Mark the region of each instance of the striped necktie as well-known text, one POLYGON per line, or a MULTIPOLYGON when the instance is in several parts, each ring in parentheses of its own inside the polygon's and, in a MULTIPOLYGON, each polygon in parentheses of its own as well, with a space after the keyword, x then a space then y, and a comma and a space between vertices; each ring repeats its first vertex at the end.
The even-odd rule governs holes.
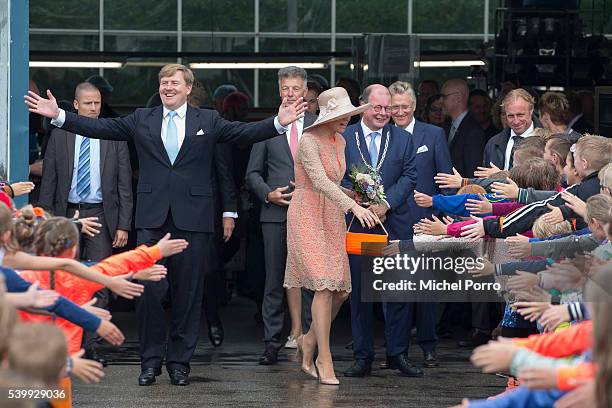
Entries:
POLYGON ((78 161, 77 176, 77 194, 81 200, 85 200, 90 195, 90 183, 91 179, 90 172, 90 139, 86 137, 83 137, 80 144, 78 161))

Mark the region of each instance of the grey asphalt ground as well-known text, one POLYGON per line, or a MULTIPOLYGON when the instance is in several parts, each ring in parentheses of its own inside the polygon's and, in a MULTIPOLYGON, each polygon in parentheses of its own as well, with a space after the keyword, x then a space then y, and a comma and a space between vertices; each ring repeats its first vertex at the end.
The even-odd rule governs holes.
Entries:
MULTIPOLYGON (((165 370, 154 385, 140 388, 136 383, 140 370, 137 351, 136 317, 134 313, 115 313, 113 318, 126 335, 127 341, 121 348, 115 349, 104 347, 103 351, 112 363, 105 369, 105 377, 100 384, 92 385, 75 383, 73 390, 73 404, 77 407, 277 407, 285 408, 300 407, 445 407, 459 403, 463 397, 484 398, 504 391, 505 380, 496 376, 482 374, 468 362, 470 350, 457 348, 453 339, 442 340, 438 348, 440 367, 425 369, 425 376, 421 378, 400 377, 396 371, 379 369, 384 353, 381 322, 377 323, 377 360, 373 366, 373 375, 362 379, 342 377, 341 373, 352 364, 352 352, 344 347, 350 340, 350 316, 341 316, 333 326, 332 341, 336 372, 341 383, 338 387, 321 385, 301 372, 292 351, 281 352, 279 364, 272 366, 259 366, 256 361, 263 350, 262 327, 253 319, 254 305, 245 299, 236 298, 221 313, 226 332, 224 345, 216 349, 209 344, 205 322, 202 326, 200 340, 191 369, 191 385, 184 387, 171 386, 165 370)), ((416 344, 409 352, 413 363, 422 364, 422 352, 416 344)))

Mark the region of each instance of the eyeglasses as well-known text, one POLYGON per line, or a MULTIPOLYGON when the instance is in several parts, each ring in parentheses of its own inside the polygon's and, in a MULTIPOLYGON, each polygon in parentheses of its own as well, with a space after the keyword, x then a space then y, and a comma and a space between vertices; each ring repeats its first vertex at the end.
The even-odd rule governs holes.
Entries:
POLYGON ((391 112, 397 112, 401 110, 404 111, 409 111, 413 109, 413 105, 393 105, 389 107, 389 108, 391 112))
POLYGON ((384 110, 386 111, 384 112, 391 112, 391 108, 393 107, 389 106, 375 105, 374 107, 373 105, 371 109, 375 110, 374 111, 374 112, 379 113, 384 110))
POLYGON ((311 104, 317 103, 318 99, 319 98, 313 98, 311 99, 307 99, 306 102, 310 104, 313 103, 311 104))
POLYGON ((454 92, 453 92, 446 94, 441 94, 442 98, 445 98, 454 94, 458 94, 460 92, 456 91, 454 92))
POLYGON ((429 110, 430 113, 438 113, 442 112, 442 108, 438 107, 431 107, 429 110))

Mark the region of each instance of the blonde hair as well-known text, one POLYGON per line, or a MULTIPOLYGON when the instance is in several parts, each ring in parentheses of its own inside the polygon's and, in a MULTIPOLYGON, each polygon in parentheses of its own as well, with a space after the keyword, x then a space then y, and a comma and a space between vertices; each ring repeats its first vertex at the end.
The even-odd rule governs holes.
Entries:
POLYGON ((551 131, 545 128, 535 128, 532 133, 531 136, 532 137, 536 136, 540 138, 545 142, 553 135, 551 131))
POLYGON ((597 194, 588 198, 586 202, 586 209, 585 220, 590 223, 594 219, 598 221, 602 224, 611 223, 612 221, 612 213, 609 211, 612 207, 612 197, 608 195, 604 194, 597 194))
POLYGON ((45 323, 30 323, 28 324, 19 324, 14 328, 12 337, 9 341, 7 356, 10 368, 18 373, 31 379, 40 381, 47 385, 57 385, 66 363, 67 357, 67 342, 62 330, 53 324, 45 323))
POLYGON ((548 113, 553 124, 558 125, 567 125, 572 115, 570 111, 570 104, 565 94, 556 92, 545 92, 541 98, 539 104, 540 113, 548 113))
POLYGON ((532 232, 535 238, 545 238, 553 236, 572 232, 572 224, 568 221, 564 221, 557 223, 553 224, 547 223, 544 219, 544 214, 536 219, 532 227, 532 232))
POLYGON ((576 153, 580 158, 588 161, 591 169, 595 171, 598 171, 612 161, 612 142, 610 139, 597 135, 589 135, 587 134, 576 141, 576 153))
POLYGON ((35 209, 32 205, 26 205, 16 212, 13 222, 12 233, 12 244, 14 244, 14 249, 26 252, 32 252, 36 229, 40 221, 49 218, 49 214, 43 211, 39 208, 35 209))
POLYGON ((522 88, 517 88, 519 89, 514 89, 508 92, 509 93, 505 96, 500 105, 503 108, 515 100, 522 99, 527 102, 530 106, 531 111, 535 105, 535 101, 533 97, 529 92, 522 88))
POLYGON ((34 241, 34 247, 37 255, 43 255, 55 257, 78 244, 79 233, 73 222, 63 217, 53 217, 41 223, 37 229, 34 241))
POLYGON ((609 163, 602 168, 601 168, 598 174, 598 176, 601 185, 610 189, 612 189, 612 163, 609 163))
POLYGON ((457 193, 458 195, 461 194, 486 194, 486 190, 481 186, 476 184, 467 184, 459 189, 457 193))
POLYGON ((391 95, 405 94, 409 96, 414 103, 416 103, 416 95, 413 86, 409 82, 401 81, 396 81, 390 85, 388 89, 391 95))
POLYGON ((168 64, 163 66, 160 71, 158 75, 159 80, 161 83, 162 78, 170 77, 174 75, 178 71, 182 72, 185 81, 187 85, 193 85, 195 79, 193 72, 189 68, 184 65, 180 64, 168 64))

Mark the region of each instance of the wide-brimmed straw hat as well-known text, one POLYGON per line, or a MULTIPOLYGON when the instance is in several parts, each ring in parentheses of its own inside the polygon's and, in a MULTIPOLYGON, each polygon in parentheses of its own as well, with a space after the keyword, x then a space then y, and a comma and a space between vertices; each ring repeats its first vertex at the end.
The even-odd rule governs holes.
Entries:
POLYGON ((323 124, 328 123, 346 116, 353 116, 361 113, 367 110, 372 106, 369 103, 358 107, 353 106, 346 90, 341 87, 335 87, 321 93, 318 98, 320 112, 316 121, 303 130, 306 130, 323 124))

